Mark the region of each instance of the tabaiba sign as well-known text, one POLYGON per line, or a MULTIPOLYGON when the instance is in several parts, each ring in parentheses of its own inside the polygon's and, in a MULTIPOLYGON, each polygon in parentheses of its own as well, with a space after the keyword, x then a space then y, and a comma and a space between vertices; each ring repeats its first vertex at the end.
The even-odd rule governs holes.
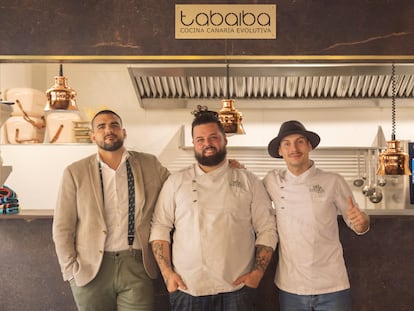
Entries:
POLYGON ((259 4, 245 5, 231 5, 233 4, 223 5, 203 4, 191 5, 177 4, 175 7, 175 39, 276 39, 276 5, 259 4))

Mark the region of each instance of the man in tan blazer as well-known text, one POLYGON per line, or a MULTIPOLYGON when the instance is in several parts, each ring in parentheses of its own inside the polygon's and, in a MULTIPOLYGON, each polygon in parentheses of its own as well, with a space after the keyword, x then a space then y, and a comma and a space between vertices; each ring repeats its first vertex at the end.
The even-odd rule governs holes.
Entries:
POLYGON ((98 153, 71 164, 64 170, 53 221, 53 238, 64 281, 70 281, 72 292, 79 310, 153 310, 153 289, 152 281, 157 275, 156 265, 148 243, 151 219, 155 203, 161 188, 169 173, 153 155, 126 150, 123 143, 127 132, 122 126, 122 120, 114 111, 104 110, 97 113, 92 121, 91 139, 98 147, 98 153))

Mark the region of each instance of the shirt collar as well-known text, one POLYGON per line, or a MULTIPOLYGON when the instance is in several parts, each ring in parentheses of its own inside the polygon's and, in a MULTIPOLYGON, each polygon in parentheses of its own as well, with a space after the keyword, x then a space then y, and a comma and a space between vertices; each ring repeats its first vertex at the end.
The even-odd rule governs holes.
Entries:
POLYGON ((310 160, 310 162, 311 166, 304 172, 298 176, 295 175, 288 170, 290 169, 286 169, 286 172, 285 177, 286 181, 295 182, 299 183, 305 181, 309 176, 313 175, 316 170, 316 168, 313 160, 310 160))
POLYGON ((226 160, 222 165, 214 170, 207 173, 202 170, 196 162, 194 165, 194 171, 196 176, 205 175, 207 174, 211 176, 216 176, 214 175, 220 174, 228 168, 228 161, 226 160))
MULTIPOLYGON (((130 156, 129 152, 125 149, 124 149, 119 167, 125 163, 125 162, 130 156)), ((98 162, 103 166, 101 167, 108 167, 106 163, 104 163, 100 157, 99 153, 98 152, 96 156, 98 162)))

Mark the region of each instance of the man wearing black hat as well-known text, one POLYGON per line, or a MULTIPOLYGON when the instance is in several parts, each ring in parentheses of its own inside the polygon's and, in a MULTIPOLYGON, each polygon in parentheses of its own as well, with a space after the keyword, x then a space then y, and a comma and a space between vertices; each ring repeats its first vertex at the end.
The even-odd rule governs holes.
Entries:
POLYGON ((350 188, 342 176, 336 173, 322 171, 315 167, 315 163, 309 159, 309 153, 318 146, 320 139, 319 135, 306 129, 300 122, 292 120, 283 123, 278 134, 268 145, 268 153, 275 158, 283 158, 288 168, 280 170, 275 169, 269 172, 264 179, 264 184, 274 203, 276 210, 277 226, 279 238, 279 261, 275 278, 275 283, 279 289, 280 310, 285 311, 331 310, 338 311, 351 311, 350 285, 344 261, 342 247, 340 243, 337 217, 340 213, 347 225, 359 235, 366 233, 369 229, 369 217, 359 209, 354 199, 350 188))

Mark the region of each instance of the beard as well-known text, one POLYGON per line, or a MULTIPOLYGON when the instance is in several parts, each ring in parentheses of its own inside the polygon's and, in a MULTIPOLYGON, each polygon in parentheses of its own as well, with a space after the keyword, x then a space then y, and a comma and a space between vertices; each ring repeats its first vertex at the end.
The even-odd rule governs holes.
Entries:
POLYGON ((225 158, 227 153, 226 148, 222 149, 223 150, 218 150, 214 147, 209 147, 209 148, 213 148, 216 152, 216 153, 210 156, 206 156, 204 155, 204 151, 208 148, 204 149, 202 153, 199 153, 195 152, 195 157, 198 163, 205 166, 213 166, 217 165, 222 162, 225 158))
POLYGON ((106 143, 104 142, 98 146, 105 151, 115 151, 121 148, 122 147, 124 142, 123 139, 119 139, 119 140, 114 141, 110 143, 106 143))

